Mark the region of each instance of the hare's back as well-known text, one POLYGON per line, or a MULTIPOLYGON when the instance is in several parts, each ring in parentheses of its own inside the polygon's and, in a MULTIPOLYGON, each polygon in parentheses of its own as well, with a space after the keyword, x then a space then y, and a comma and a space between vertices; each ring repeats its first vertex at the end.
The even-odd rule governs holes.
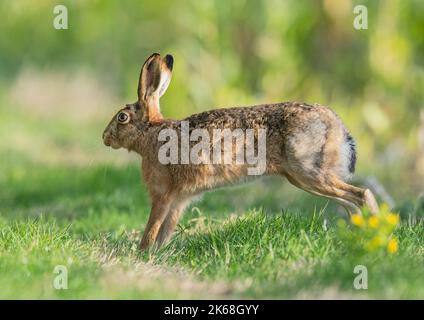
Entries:
POLYGON ((226 108, 215 109, 192 115, 182 120, 189 122, 190 128, 225 129, 225 128, 234 129, 245 129, 266 128, 269 130, 281 130, 287 127, 291 122, 295 122, 306 113, 312 114, 317 112, 318 108, 324 108, 317 105, 309 105, 304 103, 294 102, 282 102, 282 103, 226 108))

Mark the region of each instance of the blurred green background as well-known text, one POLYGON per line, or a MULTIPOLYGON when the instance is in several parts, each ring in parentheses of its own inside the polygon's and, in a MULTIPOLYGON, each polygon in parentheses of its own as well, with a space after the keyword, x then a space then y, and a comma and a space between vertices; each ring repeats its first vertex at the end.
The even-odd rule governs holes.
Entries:
POLYGON ((145 58, 154 52, 173 54, 175 59, 173 81, 162 102, 164 116, 181 117, 210 108, 295 100, 329 105, 340 114, 358 142, 359 155, 358 172, 360 176, 375 175, 395 198, 402 200, 415 199, 423 188, 424 174, 424 23, 424 2, 419 0, 361 1, 346 0, 196 1, 46 1, 39 2, 3 0, 0 4, 1 19, 0 46, 0 111, 2 129, 1 154, 13 160, 19 173, 20 163, 30 162, 84 166, 100 163, 124 163, 137 159, 123 151, 113 152, 102 145, 101 133, 111 116, 122 104, 135 101, 139 70, 145 58), (53 7, 62 3, 68 7, 69 30, 53 29, 53 7), (368 9, 368 30, 353 29, 353 6, 364 3, 368 9))

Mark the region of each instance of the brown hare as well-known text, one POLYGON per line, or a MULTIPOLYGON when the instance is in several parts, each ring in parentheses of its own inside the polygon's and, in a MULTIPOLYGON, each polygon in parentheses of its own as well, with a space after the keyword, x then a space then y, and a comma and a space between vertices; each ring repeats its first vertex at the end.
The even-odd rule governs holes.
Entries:
POLYGON ((164 119, 160 111, 159 100, 166 90, 170 82, 173 65, 173 56, 167 55, 163 58, 157 53, 150 56, 144 63, 139 77, 137 102, 124 106, 112 119, 103 133, 104 144, 113 148, 124 148, 138 153, 142 158, 142 172, 151 198, 151 213, 139 247, 144 250, 154 245, 159 247, 168 241, 184 209, 192 199, 207 190, 242 181, 254 175, 278 175, 286 177, 290 183, 308 192, 338 201, 351 213, 360 211, 360 207, 367 206, 374 214, 379 209, 371 190, 358 188, 345 182, 354 173, 356 158, 355 143, 339 117, 327 107, 297 102, 286 102, 273 104, 211 110, 190 116, 183 120, 164 119), (205 131, 211 135, 218 129, 241 133, 241 141, 246 144, 246 158, 250 146, 250 157, 259 152, 261 146, 266 150, 263 169, 258 173, 250 174, 251 164, 239 160, 240 151, 244 151, 239 143, 233 143, 240 135, 233 135, 229 145, 225 145, 216 152, 214 147, 222 147, 221 140, 209 140, 203 141, 201 154, 194 150, 198 157, 191 161, 186 154, 201 137, 205 131), (176 140, 173 141, 177 148, 164 153, 162 148, 169 143, 172 136, 171 132, 175 132, 176 140), (183 141, 183 131, 193 134, 199 129, 203 129, 202 134, 191 135, 188 143, 183 141), (217 161, 206 161, 205 155, 212 150, 217 161), (243 136, 244 130, 251 130, 250 141, 247 134, 243 136), (232 151, 229 156, 219 157, 228 150, 232 151), (167 160, 161 161, 161 151, 167 160), (169 161, 170 158, 178 161, 169 161))

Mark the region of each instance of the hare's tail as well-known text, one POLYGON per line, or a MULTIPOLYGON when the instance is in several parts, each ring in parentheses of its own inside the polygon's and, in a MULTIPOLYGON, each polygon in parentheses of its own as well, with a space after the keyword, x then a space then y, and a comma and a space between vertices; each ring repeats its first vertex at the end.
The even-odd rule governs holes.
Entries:
POLYGON ((350 134, 350 133, 346 131, 345 138, 345 143, 347 151, 346 155, 347 157, 348 172, 352 175, 354 174, 356 165, 357 157, 356 148, 356 144, 353 138, 350 134))

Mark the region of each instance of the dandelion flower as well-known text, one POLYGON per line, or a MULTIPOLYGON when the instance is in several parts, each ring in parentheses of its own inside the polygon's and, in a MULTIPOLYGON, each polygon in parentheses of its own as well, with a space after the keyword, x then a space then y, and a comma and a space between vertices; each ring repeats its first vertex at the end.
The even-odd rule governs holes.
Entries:
POLYGON ((362 226, 364 224, 364 220, 362 216, 363 215, 358 214, 354 214, 351 216, 351 220, 352 224, 353 224, 357 226, 362 226))
POLYGON ((391 239, 388 243, 387 248, 388 252, 392 254, 396 253, 398 250, 398 244, 396 239, 391 239))
POLYGON ((372 228, 376 229, 379 225, 379 218, 375 216, 371 216, 368 221, 369 226, 372 228))
POLYGON ((399 223, 399 215, 391 213, 387 215, 386 219, 389 224, 395 226, 399 223))

